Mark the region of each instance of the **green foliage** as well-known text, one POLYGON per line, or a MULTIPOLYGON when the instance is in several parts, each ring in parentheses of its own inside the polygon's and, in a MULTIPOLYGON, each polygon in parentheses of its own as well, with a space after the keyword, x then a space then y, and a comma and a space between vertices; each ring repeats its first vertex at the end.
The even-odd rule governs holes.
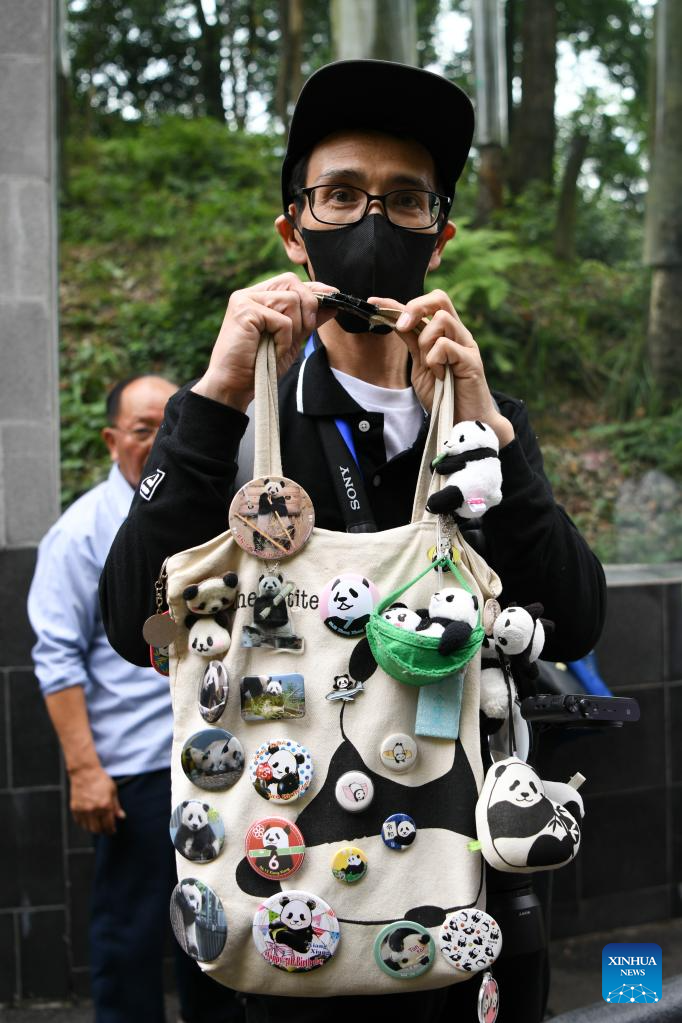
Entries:
MULTIPOLYGON (((72 182, 62 208, 61 291, 62 312, 61 369, 63 496, 67 503, 106 473, 109 458, 98 436, 104 419, 104 396, 115 381, 136 372, 163 371, 181 383, 203 373, 231 291, 289 268, 272 223, 280 208, 277 141, 229 130, 213 119, 172 117, 151 125, 129 124, 111 139, 69 140, 72 182)), ((592 252, 600 237, 611 239, 608 263, 594 258, 570 264, 557 264, 551 256, 553 205, 529 190, 489 228, 474 230, 459 211, 474 208, 474 184, 467 178, 457 195, 458 232, 428 284, 446 290, 482 349, 491 385, 527 400, 534 422, 541 426, 548 469, 559 495, 603 556, 616 558, 620 551, 612 535, 612 521, 622 481, 654 467, 682 480, 681 419, 658 420, 647 367, 645 344, 649 276, 634 262, 622 262, 636 247, 639 219, 603 194, 579 214, 594 218, 584 246, 592 252), (623 244, 621 219, 629 222, 633 249, 623 244), (612 422, 626 417, 624 429, 612 422)))

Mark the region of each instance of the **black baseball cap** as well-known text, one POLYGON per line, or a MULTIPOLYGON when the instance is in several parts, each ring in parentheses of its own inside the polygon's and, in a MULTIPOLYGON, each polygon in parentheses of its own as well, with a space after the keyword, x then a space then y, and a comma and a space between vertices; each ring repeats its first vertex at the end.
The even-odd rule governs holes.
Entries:
POLYGON ((290 186, 291 173, 296 163, 328 135, 343 129, 370 129, 413 139, 422 144, 432 155, 438 173, 440 186, 452 196, 469 152, 474 132, 474 115, 471 100, 461 89, 441 76, 413 66, 378 60, 346 60, 325 65, 313 74, 303 86, 292 116, 287 147, 282 167, 282 198, 285 212, 293 199, 290 186))

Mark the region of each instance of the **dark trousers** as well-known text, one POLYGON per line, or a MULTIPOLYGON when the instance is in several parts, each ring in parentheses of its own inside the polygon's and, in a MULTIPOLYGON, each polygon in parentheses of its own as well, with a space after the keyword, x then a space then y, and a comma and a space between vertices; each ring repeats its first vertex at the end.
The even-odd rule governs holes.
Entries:
MULTIPOLYGON (((95 836, 95 869, 91 915, 91 982, 96 1023, 165 1023, 163 973, 163 958, 170 932, 169 907, 171 893, 176 883, 175 855, 169 833, 170 805, 170 770, 145 773, 119 783, 119 798, 127 818, 118 822, 115 836, 95 836)), ((186 956, 171 936, 176 956, 176 975, 181 1014, 186 1023, 200 1023, 209 1017, 212 1023, 236 1023, 245 1017, 232 991, 210 980, 190 958, 186 956)))

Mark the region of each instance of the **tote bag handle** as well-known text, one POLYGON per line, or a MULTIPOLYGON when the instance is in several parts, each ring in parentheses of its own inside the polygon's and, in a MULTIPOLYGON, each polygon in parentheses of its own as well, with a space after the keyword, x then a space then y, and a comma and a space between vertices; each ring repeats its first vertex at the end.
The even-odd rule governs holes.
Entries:
MULTIPOLYGON (((275 343, 271 336, 264 333, 257 352, 255 370, 255 429, 254 478, 282 476, 276 366, 275 343)), ((449 434, 453 424, 454 408, 454 392, 451 372, 447 372, 444 381, 436 380, 435 384, 431 420, 418 477, 411 521, 416 522, 431 516, 424 508, 433 484, 433 474, 431 464, 449 434)))

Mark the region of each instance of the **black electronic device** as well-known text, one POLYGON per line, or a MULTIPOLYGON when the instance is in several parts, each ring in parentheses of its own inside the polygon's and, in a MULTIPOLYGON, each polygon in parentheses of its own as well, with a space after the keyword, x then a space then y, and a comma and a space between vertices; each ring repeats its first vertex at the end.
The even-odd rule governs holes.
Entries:
POLYGON ((611 725, 619 728, 626 722, 639 721, 640 713, 639 705, 636 699, 628 697, 609 697, 597 695, 563 694, 559 695, 539 694, 524 699, 521 703, 521 714, 526 720, 540 724, 555 724, 578 727, 611 725))

